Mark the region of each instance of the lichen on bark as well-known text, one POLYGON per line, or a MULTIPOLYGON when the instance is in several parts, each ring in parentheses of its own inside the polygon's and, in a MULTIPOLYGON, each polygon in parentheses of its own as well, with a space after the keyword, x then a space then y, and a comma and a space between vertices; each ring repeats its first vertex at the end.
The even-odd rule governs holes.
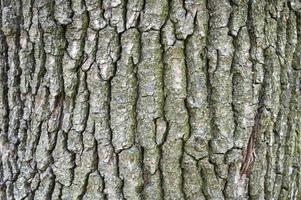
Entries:
POLYGON ((301 199, 301 93, 301 3, 297 0, 260 1, 250 0, 101 0, 0 0, 0 200, 39 199, 67 200, 78 199, 157 199, 301 199))

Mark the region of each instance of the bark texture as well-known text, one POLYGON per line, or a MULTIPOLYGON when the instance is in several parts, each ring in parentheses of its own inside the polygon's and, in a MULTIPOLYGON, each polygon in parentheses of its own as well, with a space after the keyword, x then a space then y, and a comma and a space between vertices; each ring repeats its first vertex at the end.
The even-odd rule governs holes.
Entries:
POLYGON ((78 0, 1 0, 0 42, 0 200, 44 200, 141 199, 193 200, 252 199, 301 199, 301 176, 300 171, 301 153, 301 3, 297 0, 78 0))

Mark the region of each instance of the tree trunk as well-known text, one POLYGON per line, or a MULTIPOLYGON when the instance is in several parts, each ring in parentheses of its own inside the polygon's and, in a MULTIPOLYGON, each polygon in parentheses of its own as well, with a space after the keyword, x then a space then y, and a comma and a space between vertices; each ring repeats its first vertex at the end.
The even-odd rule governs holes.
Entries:
POLYGON ((160 199, 174 200, 183 199, 241 200, 246 199, 301 199, 301 94, 301 3, 297 0, 184 0, 1 0, 0 63, 0 200, 44 200, 107 199, 111 200, 160 199))

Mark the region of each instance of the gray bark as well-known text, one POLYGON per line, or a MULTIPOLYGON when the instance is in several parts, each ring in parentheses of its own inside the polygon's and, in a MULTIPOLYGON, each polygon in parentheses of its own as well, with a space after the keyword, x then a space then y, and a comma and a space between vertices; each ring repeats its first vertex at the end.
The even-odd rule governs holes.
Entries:
POLYGON ((0 200, 23 200, 128 199, 184 199, 193 200, 212 199, 216 200, 229 199, 301 199, 301 94, 301 2, 296 0, 123 0, 1 0, 0 42, 0 200))

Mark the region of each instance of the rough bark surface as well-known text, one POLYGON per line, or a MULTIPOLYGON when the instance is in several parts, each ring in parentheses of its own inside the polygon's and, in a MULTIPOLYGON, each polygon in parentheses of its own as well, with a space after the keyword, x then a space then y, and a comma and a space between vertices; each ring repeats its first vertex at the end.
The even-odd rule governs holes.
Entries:
POLYGON ((301 199, 301 176, 300 172, 301 156, 301 3, 297 0, 102 0, 1 0, 0 42, 0 200, 44 200, 141 199, 184 199, 193 200, 212 199, 216 200, 229 199, 301 199))

